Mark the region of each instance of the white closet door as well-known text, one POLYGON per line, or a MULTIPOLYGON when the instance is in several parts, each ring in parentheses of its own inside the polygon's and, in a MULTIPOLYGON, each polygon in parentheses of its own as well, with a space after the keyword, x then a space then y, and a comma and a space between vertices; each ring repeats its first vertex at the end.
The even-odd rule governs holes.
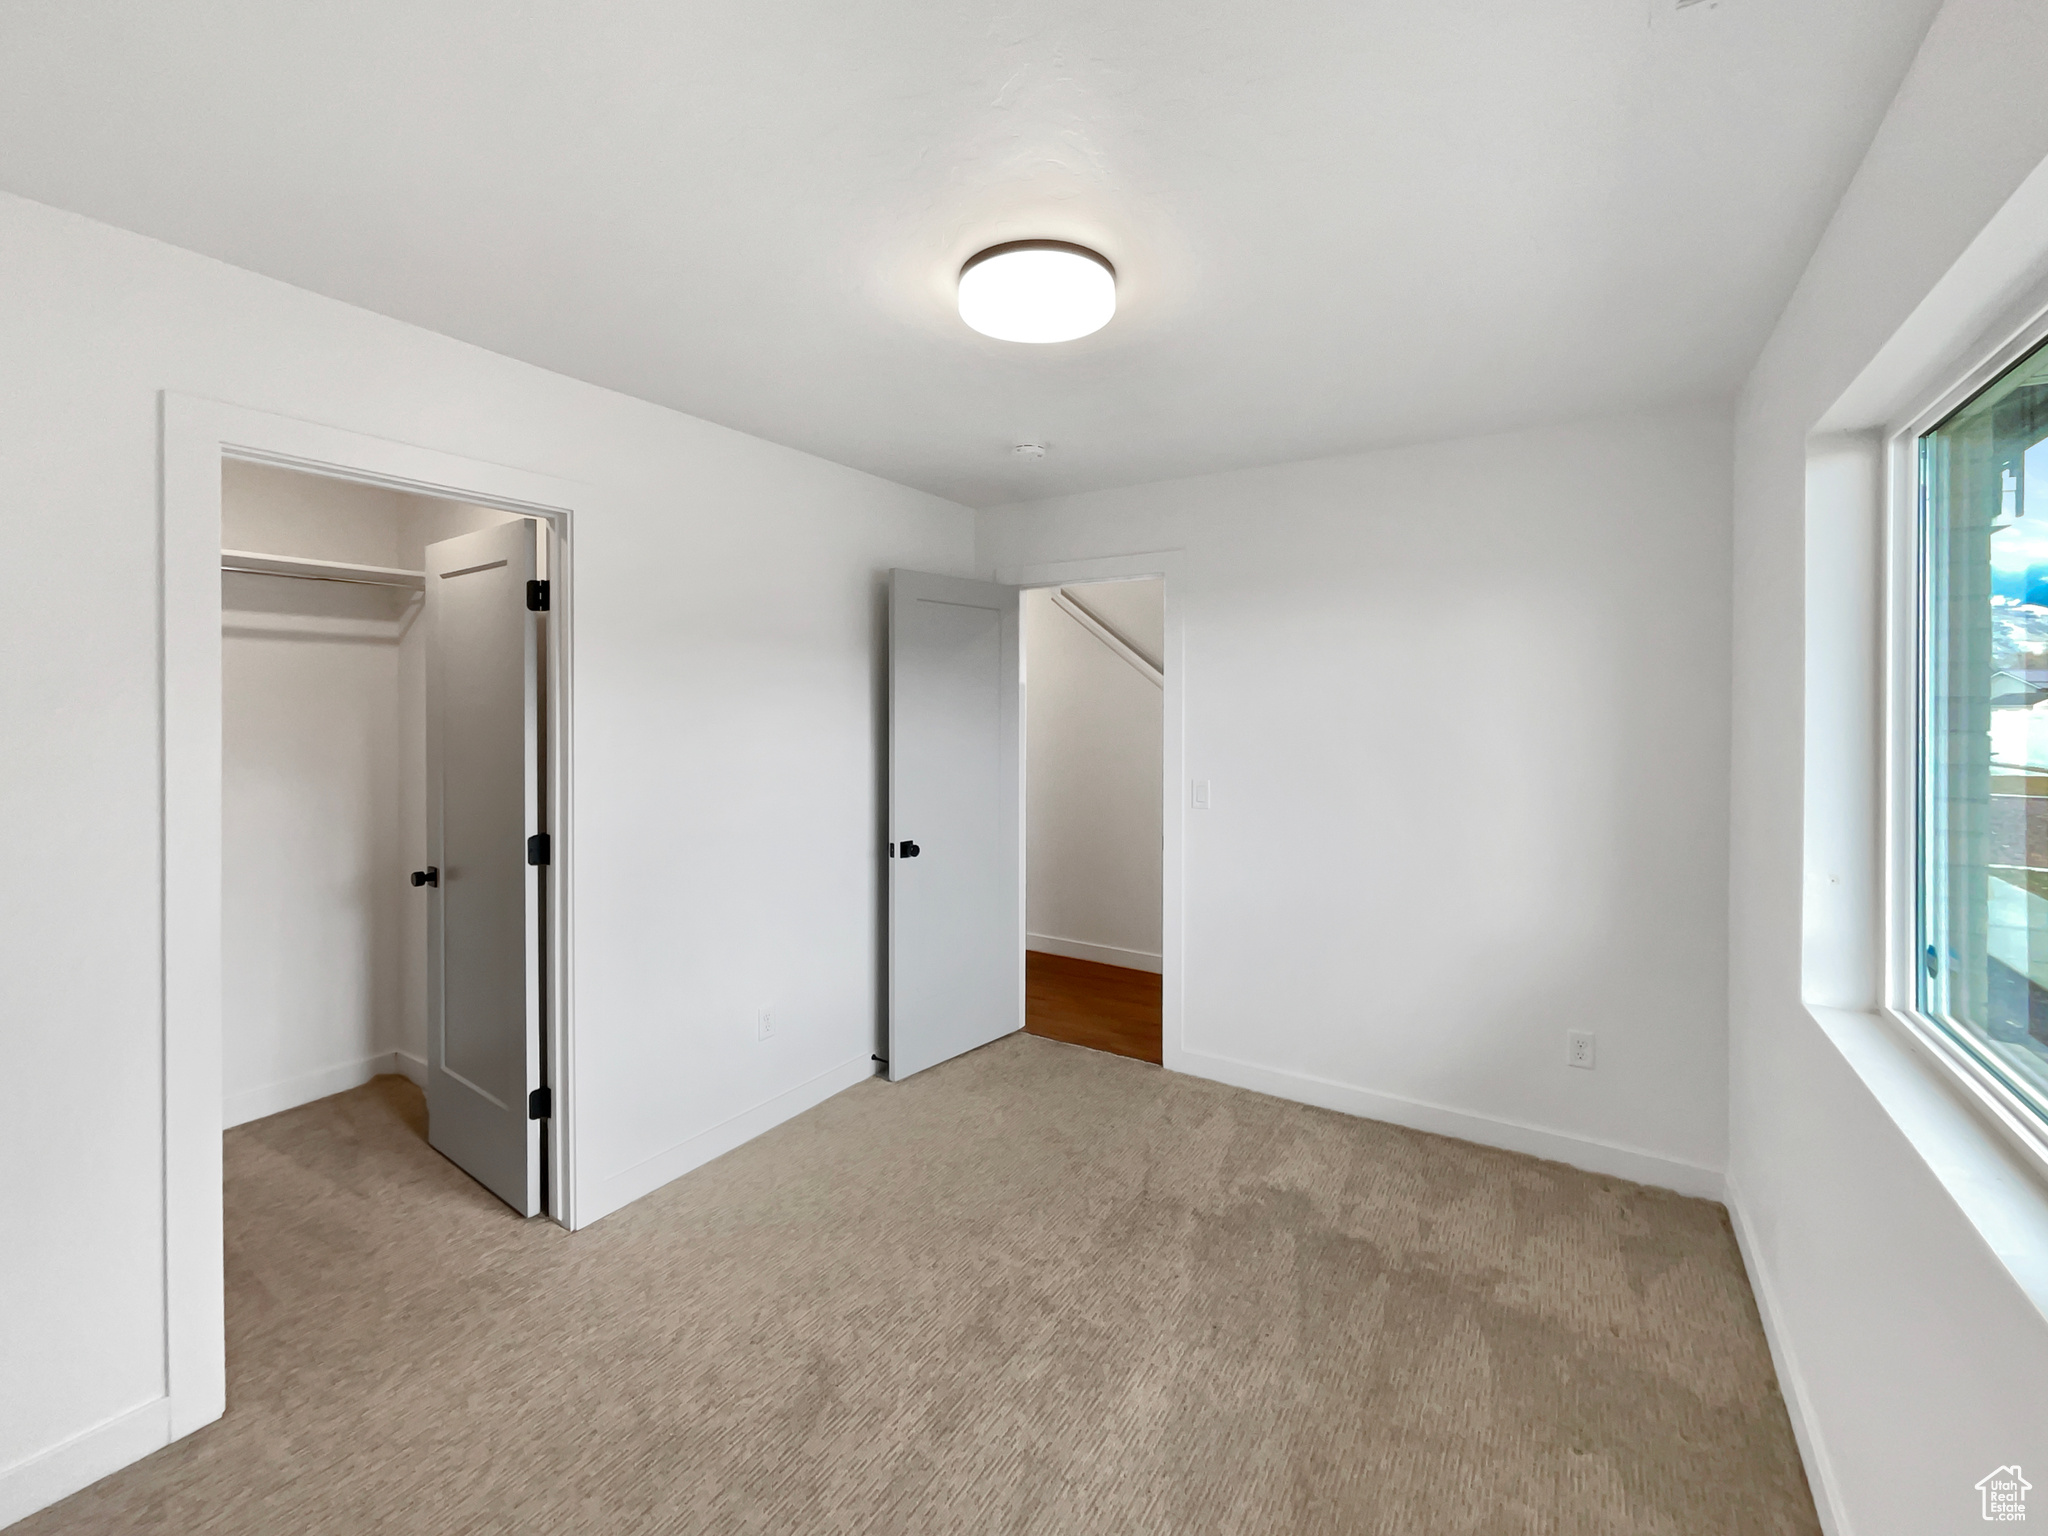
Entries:
POLYGON ((889 1078, 900 1079, 1023 1027, 1019 606, 1017 588, 899 570, 892 572, 890 622, 889 1078))
POLYGON ((541 1084, 541 868, 540 815, 537 615, 528 609, 528 583, 536 578, 536 524, 522 519, 429 546, 426 552, 427 831, 430 861, 438 868, 439 885, 429 891, 429 1143, 524 1215, 539 1213, 541 1126, 530 1097, 541 1084))

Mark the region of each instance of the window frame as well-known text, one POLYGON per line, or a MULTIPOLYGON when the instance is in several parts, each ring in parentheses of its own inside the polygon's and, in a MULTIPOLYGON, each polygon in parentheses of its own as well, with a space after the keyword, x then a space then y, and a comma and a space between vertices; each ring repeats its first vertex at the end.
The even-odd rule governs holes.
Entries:
POLYGON ((1885 547, 1883 765, 1883 946, 1882 1011, 1943 1069, 1967 1100, 2031 1163, 2036 1174, 2048 1179, 2048 1118, 1947 1027, 1918 1008, 1921 957, 1919 823, 1922 795, 1922 701, 1926 693, 1922 640, 1926 585, 1920 439, 2048 339, 2048 306, 2044 306, 2002 344, 1984 353, 1919 411, 1883 432, 1885 547))

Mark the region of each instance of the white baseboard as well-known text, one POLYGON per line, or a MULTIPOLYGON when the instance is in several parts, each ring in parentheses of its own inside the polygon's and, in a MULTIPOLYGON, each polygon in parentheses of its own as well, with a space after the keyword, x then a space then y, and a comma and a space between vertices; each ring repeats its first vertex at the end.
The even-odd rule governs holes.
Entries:
POLYGON ((1162 957, 1158 954, 1048 935, 1032 933, 1026 935, 1026 949, 1077 959, 1157 973, 1163 972, 1162 957))
POLYGON ((851 1059, 696 1134, 654 1156, 614 1174, 591 1180, 579 1187, 576 1208, 579 1229, 750 1140, 840 1092, 875 1075, 875 1065, 868 1054, 851 1059))
POLYGON ((358 1087, 379 1075, 399 1072, 425 1087, 425 1060, 400 1051, 378 1053, 251 1089, 245 1089, 226 1096, 223 1103, 223 1129, 230 1128, 358 1087))
POLYGON ((1184 1049, 1169 1054, 1168 1068, 1279 1097, 1571 1165, 1584 1170, 1718 1202, 1724 1197, 1725 1179, 1720 1171, 1644 1150, 1515 1121, 1384 1094, 1327 1079, 1184 1049))
POLYGON ((171 1400, 165 1396, 135 1407, 0 1472, 0 1528, 17 1522, 171 1443, 171 1400))
POLYGON ((1838 1485, 1824 1447, 1796 1357, 1782 1329, 1776 1295, 1769 1273, 1759 1264, 1754 1237, 1740 1191, 1731 1176, 1726 1182, 1725 1202, 1768 1346, 1816 1506, 1816 1512, 1826 1536, 1853 1536, 1851 1525, 1843 1511, 1838 1485))

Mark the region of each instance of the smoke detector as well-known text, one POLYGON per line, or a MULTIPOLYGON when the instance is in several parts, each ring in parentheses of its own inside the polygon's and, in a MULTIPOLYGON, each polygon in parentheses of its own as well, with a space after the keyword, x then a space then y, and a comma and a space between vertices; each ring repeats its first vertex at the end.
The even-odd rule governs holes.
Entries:
POLYGON ((1015 445, 1012 450, 1014 456, 1020 460, 1031 461, 1041 460, 1046 457, 1047 447, 1043 442, 1023 442, 1015 445))

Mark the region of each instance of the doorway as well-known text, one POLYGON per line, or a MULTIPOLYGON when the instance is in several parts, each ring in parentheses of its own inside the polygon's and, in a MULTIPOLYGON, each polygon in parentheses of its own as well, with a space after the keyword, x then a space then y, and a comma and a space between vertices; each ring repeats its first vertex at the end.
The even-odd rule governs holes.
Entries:
POLYGON ((424 1090, 428 1143, 524 1216, 545 1205, 546 1044, 541 993, 548 939, 542 911, 546 836, 547 525, 525 514, 230 457, 221 465, 223 1127, 269 1116, 391 1074, 424 1090))
POLYGON ((1156 1064, 1162 1063, 1165 583, 1158 576, 1030 589, 1020 594, 1025 707, 1025 1028, 1032 1034, 1156 1064))
MULTIPOLYGON (((1182 880, 1188 804, 1207 809, 1207 784, 1183 798, 1181 617, 1166 597, 1179 563, 1171 551, 1000 569, 994 581, 895 569, 888 587, 888 795, 883 841, 887 872, 887 1009, 876 1061, 887 1078, 898 1082, 1027 1027, 1027 953, 1041 973, 1041 1011, 1085 1011, 1095 1038, 1132 1033, 1129 1053, 1177 1069, 1188 1053, 1182 1038, 1182 880), (1122 766, 1137 801, 1151 784, 1158 818, 1137 809, 1116 833, 1125 858, 1124 924, 1083 935, 1062 932, 1057 902, 1027 919, 1025 597, 1038 587, 1064 589, 1032 598, 1082 626, 1081 639, 1109 649, 1109 665, 1136 667, 1143 683, 1158 679, 1151 703, 1130 712, 1118 737, 1139 751, 1122 766), (1156 586, 1102 599, 1090 610, 1068 590, 1151 579, 1156 586), (1155 666, 1116 624, 1157 647, 1155 666), (1069 984, 1076 967, 1115 990, 1069 984)), ((1100 794, 1085 770, 1072 775, 1079 801, 1100 794)), ((1084 866, 1073 882, 1087 897, 1090 878, 1084 866)), ((1041 897, 1057 878, 1041 870, 1041 897)), ((1085 648, 1079 652, 1100 668, 1105 658, 1085 648)))
POLYGON ((598 497, 587 485, 450 452, 174 392, 162 395, 161 686, 162 732, 164 1049, 161 1068, 165 1175, 163 1208, 166 1440, 181 1437, 222 1416, 226 1395, 223 1192, 222 754, 222 492, 224 460, 245 460, 543 519, 550 528, 547 807, 555 842, 543 877, 550 964, 543 980, 552 1117, 545 1121, 547 1213, 565 1228, 578 1225, 573 951, 569 944, 575 851, 573 808, 573 520, 598 497))

